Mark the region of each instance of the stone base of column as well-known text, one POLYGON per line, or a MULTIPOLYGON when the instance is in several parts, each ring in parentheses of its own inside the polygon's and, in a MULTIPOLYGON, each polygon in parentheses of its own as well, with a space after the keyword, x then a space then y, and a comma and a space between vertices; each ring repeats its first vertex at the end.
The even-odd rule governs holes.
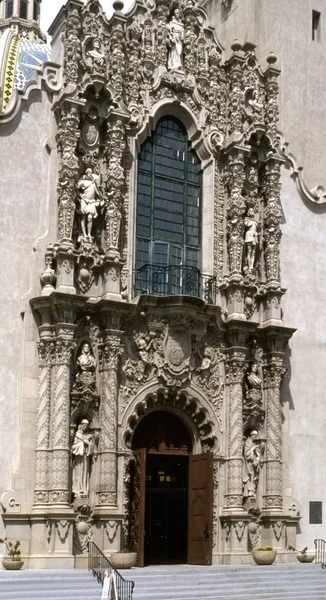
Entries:
POLYGON ((103 509, 107 510, 108 507, 112 508, 117 506, 117 493, 113 491, 100 491, 96 493, 96 510, 103 509))
POLYGON ((73 245, 66 243, 62 243, 57 250, 57 282, 56 291, 61 293, 70 294, 76 294, 76 290, 74 284, 74 270, 75 258, 73 252, 73 245))
POLYGON ((121 293, 121 265, 117 257, 108 257, 105 261, 104 267, 103 284, 103 299, 114 300, 122 300, 121 293))

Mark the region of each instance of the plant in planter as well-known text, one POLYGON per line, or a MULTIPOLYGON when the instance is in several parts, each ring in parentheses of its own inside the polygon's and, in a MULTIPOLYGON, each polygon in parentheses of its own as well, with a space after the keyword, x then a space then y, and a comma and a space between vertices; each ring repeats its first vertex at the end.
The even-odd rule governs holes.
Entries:
POLYGON ((2 560, 3 567, 8 570, 17 570, 21 569, 24 563, 21 559, 20 541, 11 541, 6 538, 2 539, 0 537, 0 543, 2 543, 6 546, 8 557, 4 557, 2 560))
POLYGON ((275 550, 270 546, 266 546, 264 547, 260 547, 256 549, 254 549, 252 553, 255 563, 259 565, 269 565, 273 564, 276 558, 277 551, 275 550))
POLYGON ((292 546, 288 546, 288 550, 292 551, 297 552, 297 558, 299 562, 306 563, 312 563, 315 558, 315 551, 313 550, 309 551, 307 546, 302 549, 303 550, 298 550, 292 546))
POLYGON ((122 550, 115 552, 111 553, 110 558, 110 562, 114 569, 128 569, 134 567, 136 563, 137 559, 137 552, 129 552, 129 524, 125 518, 125 522, 122 524, 121 531, 121 546, 122 550))

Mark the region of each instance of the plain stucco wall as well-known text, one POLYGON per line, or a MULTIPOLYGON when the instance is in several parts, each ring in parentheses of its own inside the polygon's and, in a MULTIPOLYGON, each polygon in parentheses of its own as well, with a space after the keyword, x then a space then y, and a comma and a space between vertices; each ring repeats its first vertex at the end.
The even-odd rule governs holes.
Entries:
POLYGON ((35 91, 22 112, 13 122, 0 128, 0 163, 2 179, 1 210, 2 222, 0 230, 0 254, 2 258, 0 311, 2 358, 0 362, 0 461, 1 467, 0 494, 13 488, 13 474, 17 471, 20 443, 22 447, 23 463, 22 473, 26 481, 14 481, 16 489, 32 488, 31 476, 34 467, 36 407, 37 401, 37 329, 29 304, 29 298, 35 293, 39 294, 40 286, 39 276, 44 269, 44 250, 50 216, 49 176, 50 160, 45 145, 51 129, 50 103, 45 94, 35 91))
POLYGON ((282 285, 288 289, 283 300, 284 324, 298 329, 290 341, 290 372, 287 384, 290 392, 285 410, 288 421, 286 428, 289 437, 284 436, 288 454, 285 458, 293 496, 300 502, 302 519, 300 525, 302 533, 298 539, 298 547, 307 545, 312 549, 314 537, 325 537, 326 513, 326 483, 324 475, 326 460, 326 316, 325 303, 326 281, 326 210, 312 205, 306 205, 298 195, 293 181, 289 176, 289 170, 283 169, 281 200, 284 218, 282 225, 281 260, 281 271, 282 285), (323 525, 309 525, 309 501, 323 501, 323 525))

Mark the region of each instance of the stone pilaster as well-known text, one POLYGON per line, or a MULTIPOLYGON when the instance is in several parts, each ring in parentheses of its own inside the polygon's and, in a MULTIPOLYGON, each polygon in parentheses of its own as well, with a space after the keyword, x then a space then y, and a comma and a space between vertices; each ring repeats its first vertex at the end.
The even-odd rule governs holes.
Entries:
POLYGON ((237 510, 242 509, 243 499, 243 431, 242 414, 243 392, 243 378, 246 365, 245 360, 246 352, 246 348, 238 348, 231 353, 229 358, 226 363, 226 381, 228 388, 228 464, 226 494, 226 504, 225 508, 237 510))
POLYGON ((59 337, 56 340, 54 376, 54 392, 52 422, 52 453, 51 486, 50 501, 53 506, 67 507, 70 503, 70 444, 69 429, 70 381, 70 370, 71 356, 74 345, 73 340, 59 337))
POLYGON ((99 488, 97 494, 97 504, 99 507, 110 506, 116 506, 117 502, 117 441, 118 405, 118 372, 120 341, 122 332, 114 330, 107 330, 101 353, 101 380, 102 382, 101 389, 100 423, 101 433, 99 450, 100 468, 100 473, 99 488))
POLYGON ((270 355, 268 361, 264 369, 264 373, 266 396, 266 413, 265 417, 266 435, 265 463, 266 467, 265 472, 265 481, 263 499, 263 509, 268 510, 281 510, 283 505, 282 490, 282 417, 280 401, 280 389, 282 378, 284 374, 283 359, 283 353, 270 355))
POLYGON ((265 172, 264 193, 265 197, 264 218, 263 226, 264 228, 264 243, 265 263, 266 277, 269 288, 274 285, 279 285, 279 263, 281 234, 280 223, 281 219, 280 196, 281 185, 280 182, 280 162, 276 160, 272 159, 266 165, 265 172))
POLYGON ((35 474, 34 508, 39 508, 49 503, 50 475, 50 441, 51 419, 51 372, 54 349, 54 342, 50 339, 41 339, 38 345, 39 368, 38 398, 36 432, 36 449, 35 474))
POLYGON ((228 181, 229 195, 227 205, 228 248, 229 266, 230 276, 234 279, 242 279, 242 266, 244 238, 244 217, 246 206, 242 193, 242 188, 245 176, 244 165, 244 155, 241 150, 237 150, 228 155, 228 181))

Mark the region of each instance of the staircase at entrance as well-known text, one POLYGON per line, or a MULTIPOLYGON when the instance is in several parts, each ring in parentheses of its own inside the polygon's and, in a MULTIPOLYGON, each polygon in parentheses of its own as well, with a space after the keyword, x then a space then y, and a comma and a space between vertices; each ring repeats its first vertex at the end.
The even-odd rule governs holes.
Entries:
POLYGON ((320 565, 310 564, 281 565, 275 564, 267 567, 257 566, 232 566, 200 567, 188 565, 184 566, 167 566, 149 567, 142 569, 133 569, 123 573, 126 579, 132 579, 135 583, 133 600, 326 600, 326 570, 322 570, 320 565))
MULTIPOLYGON (((135 580, 133 600, 326 600, 326 570, 322 570, 319 565, 303 564, 279 565, 275 564, 267 567, 255 566, 230 566, 208 567, 178 566, 150 567, 122 572, 125 578, 135 580)), ((101 600, 101 587, 90 572, 79 570, 52 571, 48 570, 30 570, 14 572, 0 570, 0 600, 72 600, 101 600)))

